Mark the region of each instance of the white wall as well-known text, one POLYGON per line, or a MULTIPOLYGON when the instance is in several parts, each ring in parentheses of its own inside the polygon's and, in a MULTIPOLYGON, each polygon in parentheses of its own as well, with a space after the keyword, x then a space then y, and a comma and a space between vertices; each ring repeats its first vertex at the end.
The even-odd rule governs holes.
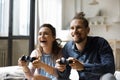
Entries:
MULTIPOLYGON (((115 39, 120 40, 120 23, 114 23, 114 21, 120 14, 120 0, 96 0, 100 3, 97 5, 89 5, 90 2, 92 2, 92 0, 65 0, 63 5, 64 9, 63 7, 63 16, 62 20, 63 22, 62 27, 67 27, 62 29, 67 29, 69 28, 69 24, 71 20, 75 13, 76 12, 84 11, 86 15, 87 18, 90 18, 90 24, 92 20, 93 24, 94 23, 98 22, 99 20, 100 24, 94 24, 90 25, 91 31, 90 35, 94 35, 101 36, 107 39, 115 39), (80 6, 81 4, 82 2, 82 6, 80 6), (96 17, 99 16, 101 17, 96 17)), ((58 32, 58 37, 59 37, 64 40, 66 40, 68 36, 69 30, 62 30, 58 32), (65 35, 61 35, 62 32, 65 35)))

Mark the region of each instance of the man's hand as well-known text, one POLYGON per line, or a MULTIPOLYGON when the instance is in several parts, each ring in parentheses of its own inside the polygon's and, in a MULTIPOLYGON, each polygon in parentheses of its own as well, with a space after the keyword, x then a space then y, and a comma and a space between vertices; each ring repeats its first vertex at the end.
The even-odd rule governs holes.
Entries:
POLYGON ((72 57, 68 57, 70 58, 66 59, 70 61, 71 59, 72 63, 70 64, 69 64, 72 68, 73 69, 80 70, 78 71, 84 70, 84 66, 81 62, 76 59, 72 57))
POLYGON ((57 59, 56 61, 55 68, 59 70, 57 71, 63 72, 66 68, 66 64, 60 64, 60 59, 57 59))

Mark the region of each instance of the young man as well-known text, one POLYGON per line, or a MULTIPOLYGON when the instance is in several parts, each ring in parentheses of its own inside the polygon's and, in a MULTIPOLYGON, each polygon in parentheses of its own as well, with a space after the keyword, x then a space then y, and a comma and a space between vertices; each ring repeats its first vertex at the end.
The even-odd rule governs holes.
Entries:
MULTIPOLYGON (((76 69, 79 75, 80 80, 100 80, 101 75, 102 76, 101 80, 107 80, 103 75, 108 73, 113 74, 114 74, 115 70, 115 68, 113 52, 109 44, 104 38, 99 37, 95 36, 97 37, 88 36, 90 30, 88 21, 87 20, 84 16, 84 13, 82 12, 77 14, 76 14, 74 18, 72 20, 70 24, 70 32, 73 40, 68 42, 64 47, 63 49, 63 53, 64 57, 69 61, 70 60, 74 61, 72 63, 67 65, 71 67, 66 67, 66 65, 64 65, 59 64, 59 58, 56 62, 56 68, 58 69, 58 73, 62 76, 65 76, 65 74, 69 74, 71 73, 67 73, 72 69, 70 68, 76 69)), ((107 78, 110 80, 108 77, 112 76, 114 75, 106 75, 108 76, 107 78)))

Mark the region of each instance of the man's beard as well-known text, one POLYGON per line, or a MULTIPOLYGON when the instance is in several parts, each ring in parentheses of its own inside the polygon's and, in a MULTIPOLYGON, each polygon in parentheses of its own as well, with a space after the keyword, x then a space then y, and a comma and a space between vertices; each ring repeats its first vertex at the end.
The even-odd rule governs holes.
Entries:
POLYGON ((75 43, 80 43, 84 41, 86 39, 84 38, 79 38, 78 40, 74 40, 75 43))

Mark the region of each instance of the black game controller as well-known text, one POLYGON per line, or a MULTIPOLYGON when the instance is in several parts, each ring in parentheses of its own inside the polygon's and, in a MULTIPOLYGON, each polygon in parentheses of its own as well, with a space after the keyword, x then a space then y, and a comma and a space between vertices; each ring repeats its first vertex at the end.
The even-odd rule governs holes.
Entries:
POLYGON ((36 57, 32 57, 23 55, 21 58, 22 61, 28 62, 32 62, 37 59, 36 57))
POLYGON ((61 58, 60 59, 59 64, 64 64, 68 65, 74 62, 72 60, 68 60, 63 57, 61 58))

